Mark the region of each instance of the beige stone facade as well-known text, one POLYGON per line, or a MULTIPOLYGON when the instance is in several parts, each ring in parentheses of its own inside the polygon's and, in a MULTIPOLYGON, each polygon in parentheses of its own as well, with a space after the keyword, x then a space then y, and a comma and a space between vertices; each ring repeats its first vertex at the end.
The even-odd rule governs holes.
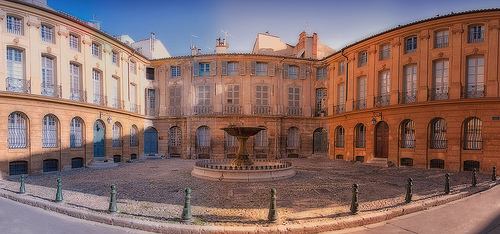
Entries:
MULTIPOLYGON (((23 82, 32 86, 28 91, 12 92, 8 82, 0 82, 0 160, 2 176, 19 173, 11 170, 25 162, 27 173, 36 174, 46 171, 45 162, 57 160, 57 170, 71 169, 74 158, 81 158, 85 164, 96 156, 94 124, 100 119, 105 127, 104 156, 110 159, 117 155, 123 161, 151 153, 182 158, 233 158, 237 144, 219 128, 230 126, 262 126, 268 130, 247 141, 250 156, 257 158, 323 157, 366 162, 380 158, 401 166, 440 168, 457 171, 478 168, 480 172, 489 172, 493 166, 499 166, 498 146, 500 139, 496 133, 500 130, 499 78, 500 10, 488 10, 448 15, 402 26, 376 35, 351 45, 322 59, 298 58, 290 55, 228 54, 200 55, 148 60, 126 45, 76 19, 45 9, 11 1, 1 1, 0 33, 3 53, 15 50, 23 56, 22 71, 23 82), (61 89, 60 96, 44 96, 43 56, 52 58, 55 64, 53 80, 61 89), (10 141, 19 125, 9 123, 11 113, 19 113, 26 118, 26 147, 18 147, 10 141), (46 115, 54 116, 57 121, 57 147, 44 147, 44 119, 46 115), (87 93, 86 99, 72 100, 71 63, 80 65, 81 89, 87 93), (75 116, 84 122, 84 146, 72 147, 70 123, 75 116), (94 70, 102 74, 101 95, 107 96, 107 102, 94 102, 94 70), (22 34, 7 31, 9 16, 21 19, 22 34), (43 24, 53 27, 53 42, 46 42, 41 36, 43 24), (137 128, 136 144, 130 144, 130 130, 134 124, 137 128), (79 50, 71 49, 70 34, 79 38, 79 50), (118 141, 113 136, 113 126, 117 121, 121 129, 118 141), (100 56, 94 56, 92 43, 99 45, 100 56), (119 63, 113 62, 117 53, 119 63)), ((4 78, 14 73, 5 64, 0 73, 4 78)), ((0 63, 16 65, 5 57, 0 56, 0 63)))

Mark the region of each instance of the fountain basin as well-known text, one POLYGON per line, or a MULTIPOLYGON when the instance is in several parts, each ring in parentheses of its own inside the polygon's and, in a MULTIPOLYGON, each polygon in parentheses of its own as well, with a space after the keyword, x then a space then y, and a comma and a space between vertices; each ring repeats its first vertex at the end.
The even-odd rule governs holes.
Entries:
POLYGON ((291 163, 283 160, 253 160, 254 164, 250 166, 232 166, 231 164, 233 160, 229 159, 210 159, 206 160, 197 161, 192 172, 191 171, 192 176, 203 179, 215 181, 236 182, 250 182, 273 181, 286 179, 292 177, 296 174, 291 163))

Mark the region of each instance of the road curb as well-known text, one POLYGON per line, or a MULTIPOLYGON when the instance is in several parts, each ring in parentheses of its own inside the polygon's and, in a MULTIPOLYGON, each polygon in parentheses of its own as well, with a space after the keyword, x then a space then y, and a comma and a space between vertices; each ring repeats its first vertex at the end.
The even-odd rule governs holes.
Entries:
POLYGON ((338 230, 357 227, 376 223, 389 220, 399 216, 413 213, 461 199, 469 196, 489 189, 497 185, 496 181, 491 183, 473 188, 471 191, 461 192, 456 194, 444 195, 410 203, 400 206, 372 212, 360 212, 359 214, 350 216, 337 218, 327 222, 314 222, 303 224, 293 224, 289 225, 271 224, 265 227, 259 226, 254 227, 248 226, 210 226, 190 225, 175 223, 163 223, 120 217, 109 214, 105 214, 68 207, 63 206, 60 204, 38 198, 32 197, 27 194, 23 195, 0 188, 0 196, 14 201, 48 210, 53 211, 76 218, 117 226, 153 232, 166 233, 225 233, 229 234, 252 233, 315 233, 338 230))

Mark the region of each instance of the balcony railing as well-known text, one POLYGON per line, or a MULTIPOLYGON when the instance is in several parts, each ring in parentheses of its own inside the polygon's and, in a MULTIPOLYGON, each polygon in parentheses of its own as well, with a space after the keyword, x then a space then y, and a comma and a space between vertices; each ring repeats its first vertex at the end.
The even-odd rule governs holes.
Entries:
POLYGON ((212 106, 199 105, 194 107, 194 111, 195 115, 208 115, 212 114, 212 106))
POLYGON ((146 115, 149 116, 159 116, 159 108, 149 107, 147 107, 146 110, 146 115))
POLYGON ((11 78, 6 78, 6 90, 12 92, 20 93, 24 93, 28 94, 31 93, 31 84, 30 80, 23 79, 19 79, 10 77, 11 78))
POLYGON ((430 143, 430 148, 433 149, 446 149, 447 147, 447 140, 434 139, 429 141, 430 143))
POLYGON ((237 105, 225 105, 224 108, 224 112, 222 113, 230 115, 233 114, 241 114, 241 106, 237 105))
POLYGON ((41 86, 41 94, 44 96, 59 98, 61 98, 61 86, 52 84, 42 83, 41 86))
POLYGON ((316 109, 315 112, 315 116, 318 117, 323 117, 328 115, 328 108, 325 107, 325 108, 316 109))
POLYGON ((270 107, 268 106, 254 106, 254 110, 253 110, 255 115, 269 115, 270 113, 270 107))
POLYGON ((87 92, 83 90, 74 89, 70 89, 70 100, 82 102, 86 102, 87 100, 87 92))
POLYGON ((436 37, 435 42, 435 48, 439 48, 448 47, 449 45, 449 39, 448 35, 444 36, 440 36, 436 37))
POLYGON ((462 86, 461 91, 461 98, 481 98, 485 97, 485 93, 484 86, 480 85, 482 86, 462 86))
POLYGON ((353 110, 357 110, 366 109, 366 99, 362 99, 360 100, 355 100, 353 103, 353 110))
POLYGON ((179 106, 170 106, 168 112, 169 112, 168 115, 171 116, 182 116, 182 108, 179 106))
POLYGON ((377 96, 374 98, 374 107, 378 107, 387 106, 390 104, 390 95, 388 94, 385 95, 377 96))
POLYGON ((287 107, 287 116, 302 116, 302 108, 298 107, 287 107))
POLYGON ((340 114, 344 112, 345 112, 345 104, 341 104, 341 105, 334 106, 334 110, 333 108, 334 114, 340 114))
POLYGON ((114 108, 120 109, 124 109, 124 101, 119 99, 113 98, 112 98, 111 102, 111 106, 114 108))
POLYGON ((130 111, 136 113, 140 113, 140 105, 134 104, 135 103, 130 103, 130 111))
POLYGON ((106 106, 107 104, 107 96, 103 95, 93 94, 93 103, 97 105, 106 106))
POLYGON ((445 100, 449 99, 449 87, 440 87, 436 88, 428 89, 428 93, 427 98, 428 101, 445 100))
POLYGON ((468 37, 468 42, 471 43, 475 43, 484 42, 484 30, 480 30, 476 31, 470 31, 468 37))
POLYGON ((415 103, 417 100, 417 95, 416 91, 408 91, 410 92, 405 92, 399 93, 399 97, 398 98, 399 104, 406 103, 415 103))

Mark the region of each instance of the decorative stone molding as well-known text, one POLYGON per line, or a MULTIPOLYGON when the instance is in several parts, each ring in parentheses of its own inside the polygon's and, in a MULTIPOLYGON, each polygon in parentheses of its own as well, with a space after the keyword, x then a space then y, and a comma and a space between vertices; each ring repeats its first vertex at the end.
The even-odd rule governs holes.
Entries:
POLYGON ((369 53, 367 54, 372 54, 377 53, 377 50, 376 49, 372 49, 367 51, 369 53))
POLYGON ((118 70, 116 68, 115 70, 115 74, 117 75, 118 74, 118 70))
POLYGON ((48 54, 52 53, 52 48, 51 47, 47 47, 46 49, 47 53, 50 53, 48 54))
POLYGON ((473 49, 473 54, 477 55, 477 54, 479 50, 477 47, 473 49))
POLYGON ((386 64, 383 64, 382 67, 382 69, 386 69, 386 64))
POLYGON ((408 57, 407 62, 410 63, 412 62, 412 57, 408 57))
POLYGON ((78 55, 75 55, 74 58, 76 60, 78 60, 78 55))
POLYGON ((37 22, 29 21, 27 21, 26 25, 29 27, 33 26, 37 28, 38 30, 41 26, 41 24, 37 22))
POLYGON ((103 51, 103 53, 108 53, 109 51, 108 50, 104 48, 103 51))
POLYGON ((100 68, 100 65, 97 61, 96 66, 98 68, 100 68))
POLYGON ((16 44, 20 43, 19 42, 19 38, 17 36, 14 40, 13 38, 13 42, 16 44))
POLYGON ((438 55, 439 58, 442 58, 444 54, 443 52, 439 52, 438 55))
POLYGON ((430 35, 428 34, 424 35, 422 35, 419 37, 421 41, 427 39, 431 38, 430 37, 430 35))
POLYGON ((4 14, 0 14, 0 20, 5 20, 3 19, 7 16, 4 14))
POLYGON ((454 35, 458 33, 461 34, 465 31, 464 30, 463 28, 454 28, 456 29, 452 29, 452 34, 454 35))
POLYGON ((498 24, 490 24, 489 29, 489 31, 496 30, 500 30, 500 25, 498 24))
POLYGON ((396 42, 391 43, 391 46, 394 47, 399 47, 401 44, 402 43, 398 41, 396 42))

